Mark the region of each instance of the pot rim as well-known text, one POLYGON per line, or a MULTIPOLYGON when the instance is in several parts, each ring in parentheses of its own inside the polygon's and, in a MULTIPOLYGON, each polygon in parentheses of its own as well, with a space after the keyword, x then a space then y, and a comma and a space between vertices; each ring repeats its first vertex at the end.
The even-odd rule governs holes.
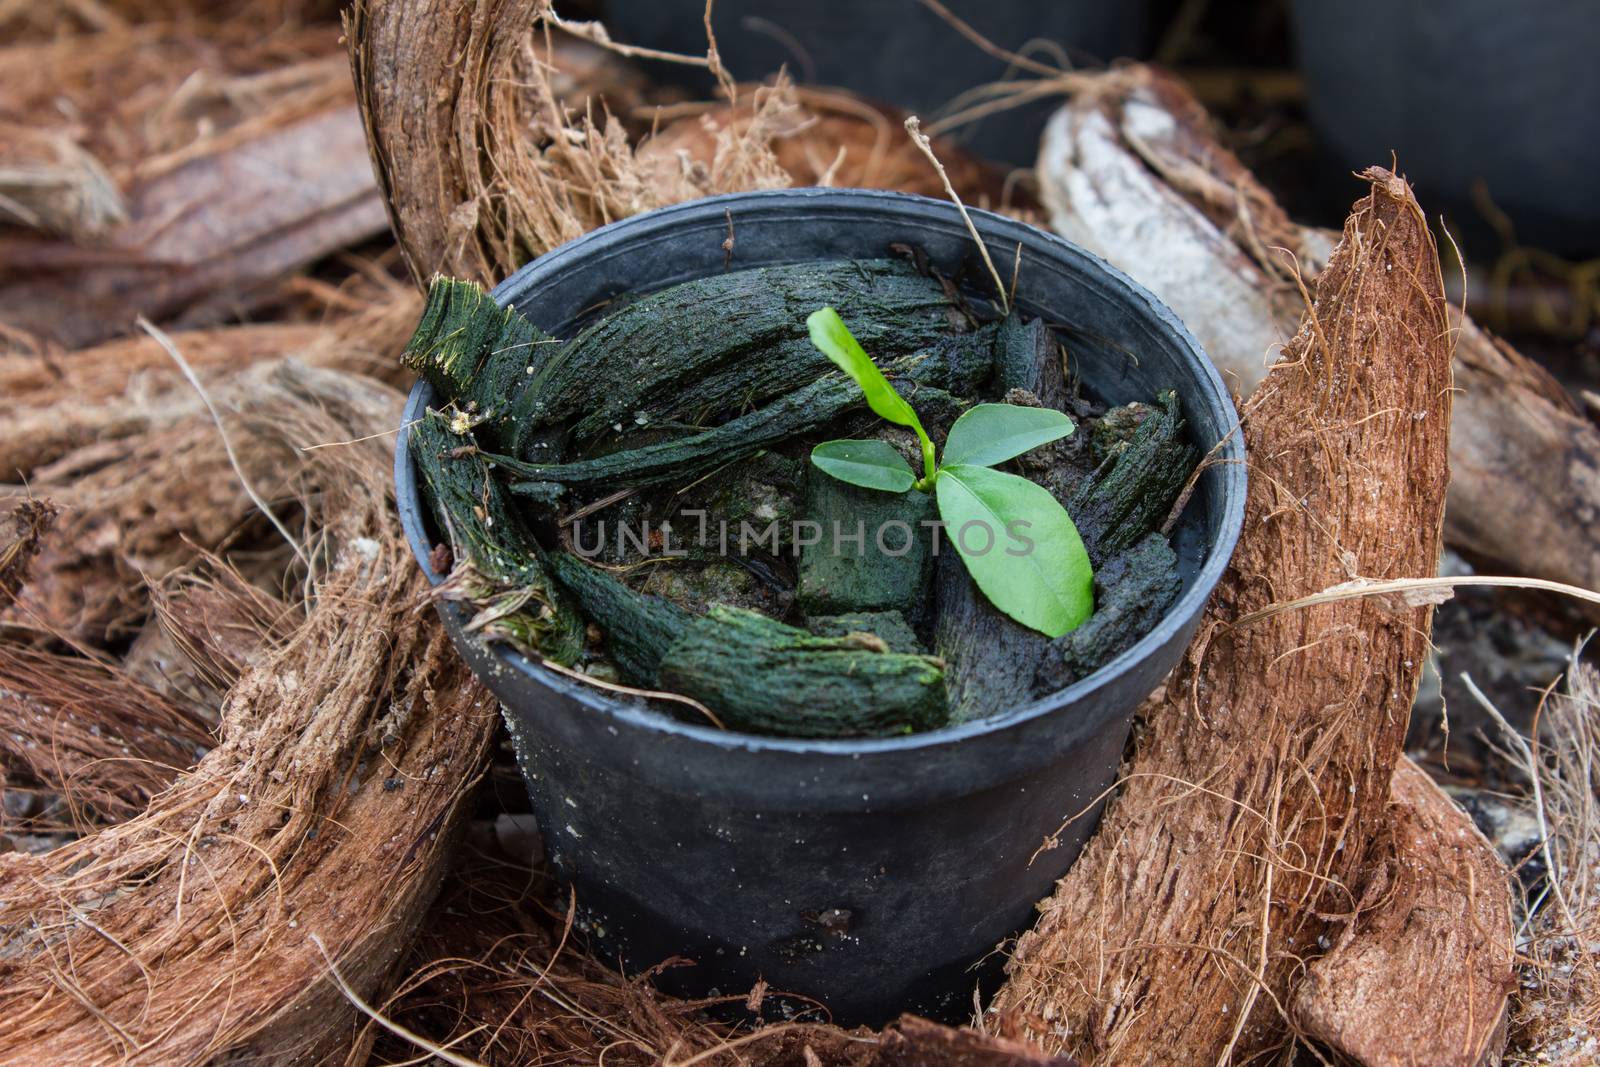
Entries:
MULTIPOLYGON (((1103 259, 1053 233, 986 210, 967 207, 986 244, 1054 247, 1093 262, 1111 285, 1172 331, 1191 357, 1207 403, 1231 414, 1232 426, 1221 442, 1215 463, 1222 480, 1223 514, 1220 536, 1212 540, 1192 583, 1150 631, 1124 652, 1074 684, 992 716, 903 736, 837 739, 790 738, 740 733, 676 719, 649 707, 621 702, 502 644, 487 645, 487 651, 499 661, 621 726, 703 743, 722 750, 855 758, 883 753, 936 749, 1008 730, 1085 699, 1152 654, 1204 606, 1229 563, 1243 525, 1247 476, 1241 430, 1231 394, 1214 365, 1182 321, 1149 291, 1103 259)), ((960 219, 956 207, 948 201, 885 190, 820 188, 798 188, 724 194, 671 205, 602 226, 527 263, 495 287, 490 295, 506 306, 527 283, 528 275, 573 268, 620 231, 665 231, 711 213, 720 220, 725 207, 753 202, 804 203, 849 207, 914 207, 960 219)), ((425 511, 405 429, 424 414, 435 392, 425 380, 419 380, 408 395, 395 450, 395 481, 402 526, 415 559, 434 588, 446 579, 430 566, 431 544, 424 527, 425 511)), ((452 612, 463 628, 468 614, 457 603, 437 602, 440 612, 452 612)))

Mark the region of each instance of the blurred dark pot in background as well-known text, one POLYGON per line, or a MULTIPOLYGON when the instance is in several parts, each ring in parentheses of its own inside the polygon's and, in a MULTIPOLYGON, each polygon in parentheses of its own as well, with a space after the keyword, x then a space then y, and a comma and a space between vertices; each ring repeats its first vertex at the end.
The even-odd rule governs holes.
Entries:
POLYGON ((1600 53, 1600 9, 1590 0, 1347 0, 1295 0, 1292 13, 1312 121, 1336 161, 1354 168, 1389 161, 1391 150, 1427 203, 1449 209, 1462 226, 1484 233, 1484 214, 1473 198, 1473 185, 1482 182, 1494 204, 1514 220, 1519 241, 1574 256, 1600 250, 1600 53))
MULTIPOLYGON (((1003 79, 1035 76, 1008 71, 1007 63, 986 54, 932 10, 915 0, 717 0, 712 18, 720 55, 731 74, 741 81, 761 81, 784 66, 803 84, 845 88, 868 98, 903 108, 931 121, 937 112, 969 89, 1003 79)), ((1088 60, 1141 55, 1145 49, 1148 19, 1146 0, 1111 3, 946 0, 945 7, 993 43, 1058 66, 1064 54, 1077 66, 1088 60), (1058 47, 1024 51, 1028 43, 1049 42, 1058 47)), ((603 0, 601 11, 611 37, 621 42, 687 54, 705 51, 704 0, 603 0)), ((976 154, 1001 162, 1032 167, 1044 124, 1060 100, 1051 99, 1009 109, 949 133, 951 137, 976 154)), ((686 83, 708 94, 712 84, 700 69, 659 62, 650 67, 653 76, 686 83)))

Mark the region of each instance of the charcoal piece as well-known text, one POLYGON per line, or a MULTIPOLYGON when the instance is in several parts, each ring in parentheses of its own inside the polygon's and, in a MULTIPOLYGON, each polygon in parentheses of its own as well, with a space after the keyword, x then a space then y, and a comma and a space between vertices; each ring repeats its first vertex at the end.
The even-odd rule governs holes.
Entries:
POLYGON ((1050 650, 1050 637, 1017 623, 996 609, 976 586, 959 556, 945 544, 942 548, 937 567, 937 619, 934 637, 934 652, 946 663, 946 681, 952 722, 963 722, 992 715, 1026 703, 1032 696, 1035 676, 1050 650))
POLYGON ((1101 667, 1153 629, 1183 591, 1176 555, 1164 536, 1153 533, 1111 560, 1095 576, 1096 611, 1079 627, 1054 641, 1034 680, 1038 693, 1057 691, 1101 667))
POLYGON ((1162 525, 1199 460, 1197 451, 1183 439, 1185 425, 1174 390, 1159 393, 1157 406, 1142 420, 1125 448, 1103 464, 1077 492, 1067 506, 1095 566, 1125 551, 1162 525))
POLYGON ((1041 406, 1061 410, 1067 409, 1069 395, 1058 344, 1054 334, 1042 320, 1024 321, 1014 312, 999 324, 995 348, 995 375, 999 391, 1003 394, 1013 389, 1021 389, 1033 395, 1041 406))

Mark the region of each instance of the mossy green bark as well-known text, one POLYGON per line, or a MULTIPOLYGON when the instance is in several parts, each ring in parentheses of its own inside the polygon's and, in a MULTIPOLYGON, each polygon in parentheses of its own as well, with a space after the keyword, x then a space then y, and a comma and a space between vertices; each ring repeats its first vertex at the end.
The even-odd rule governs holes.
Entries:
MULTIPOLYGON (((925 493, 879 494, 824 477, 785 444, 824 431, 873 433, 860 390, 809 344, 804 319, 820 305, 834 306, 936 437, 974 398, 1022 389, 1021 402, 1071 407, 1057 341, 1046 325, 1013 317, 959 333, 958 312, 939 285, 900 262, 868 261, 767 268, 693 282, 628 301, 566 343, 549 337, 470 283, 436 280, 405 359, 450 402, 410 431, 426 495, 458 561, 447 594, 475 605, 474 628, 567 664, 582 655, 585 618, 600 626, 616 666, 631 682, 699 698, 734 729, 799 736, 892 734, 999 712, 1091 672, 1153 627, 1181 589, 1171 548, 1157 533, 1197 462, 1174 393, 1163 393, 1154 406, 1119 409, 1071 456, 1061 444, 1018 461, 1022 470, 1066 501, 1097 569, 1097 611, 1082 627, 1054 643, 995 611, 951 553, 930 582, 932 500, 925 493), (708 513, 748 523, 764 538, 764 519, 787 527, 767 552, 793 552, 787 521, 797 515, 816 524, 791 588, 770 557, 744 565, 697 558, 658 573, 650 596, 567 553, 544 557, 511 494, 542 516, 569 490, 581 501, 622 488, 687 488, 708 513), (949 664, 920 654, 914 626, 927 615, 931 587, 939 596, 934 647, 949 664), (814 632, 776 621, 796 597, 814 632), (732 605, 729 599, 771 610, 765 615, 732 605), (1087 474, 1086 452, 1102 461, 1087 474)), ((630 505, 648 517, 655 496, 643 493, 630 505)))
POLYGON ((942 668, 936 658, 883 651, 881 640, 862 636, 819 637, 751 611, 715 605, 707 615, 691 624, 660 664, 660 685, 698 700, 713 709, 729 728, 748 732, 812 738, 893 735, 942 726, 947 714, 942 668))
MULTIPOLYGON (((841 416, 866 407, 860 388, 836 370, 757 409, 714 428, 672 440, 569 463, 537 464, 498 455, 493 459, 517 479, 512 490, 542 500, 552 499, 561 489, 612 489, 678 482, 685 485, 729 463, 744 459, 791 438, 816 431, 841 416)), ((970 363, 982 355, 965 348, 940 347, 896 360, 883 369, 897 391, 915 407, 943 405, 948 398, 944 388, 954 379, 975 373, 970 363)))
POLYGON ((544 362, 514 403, 513 413, 524 433, 570 419, 572 440, 580 448, 639 420, 691 420, 699 413, 761 403, 814 379, 831 367, 808 340, 805 318, 819 307, 833 306, 849 321, 859 340, 882 357, 908 353, 949 333, 951 303, 935 280, 921 276, 907 263, 890 259, 804 263, 751 269, 690 281, 636 299, 578 333, 554 358, 544 362))
POLYGON ((402 355, 403 362, 429 381, 440 394, 439 407, 451 402, 471 419, 480 440, 492 450, 503 451, 512 447, 514 422, 510 414, 512 398, 525 387, 533 372, 551 358, 562 343, 541 332, 521 313, 500 306, 479 286, 471 282, 436 277, 430 286, 421 319, 402 355))
POLYGON ((656 687, 658 670, 664 653, 684 632, 695 616, 663 598, 636 592, 604 570, 585 563, 569 553, 550 554, 550 568, 556 577, 576 599, 584 614, 599 626, 604 636, 608 651, 619 667, 638 685, 656 687))
POLYGON ((850 612, 897 611, 910 620, 922 618, 931 568, 931 530, 921 524, 936 519, 936 507, 931 494, 921 492, 889 493, 848 485, 813 468, 809 475, 803 516, 816 540, 801 550, 797 600, 806 615, 829 615, 850 612))
POLYGON ((1133 440, 1142 424, 1150 417, 1154 410, 1150 405, 1136 401, 1109 409, 1093 424, 1088 438, 1089 458, 1097 467, 1121 454, 1133 440))
POLYGON ((563 552, 550 557, 551 570, 602 630, 611 656, 634 684, 678 692, 707 704, 730 729, 809 737, 873 735, 929 728, 943 722, 946 713, 942 672, 936 659, 885 651, 883 640, 863 636, 819 637, 756 612, 719 604, 699 618, 659 597, 638 593, 607 573, 563 552))
POLYGON ((422 476, 423 492, 440 530, 447 536, 453 559, 452 577, 457 587, 452 594, 471 603, 478 611, 472 626, 486 638, 506 640, 563 664, 571 664, 582 650, 584 624, 572 602, 548 579, 536 541, 513 509, 505 491, 469 436, 453 432, 449 417, 431 410, 412 429, 411 450, 422 476))
POLYGON ((1067 506, 1096 567, 1134 545, 1162 525, 1199 460, 1197 451, 1183 439, 1185 425, 1175 391, 1160 392, 1155 409, 1141 422, 1128 443, 1092 475, 1067 506))

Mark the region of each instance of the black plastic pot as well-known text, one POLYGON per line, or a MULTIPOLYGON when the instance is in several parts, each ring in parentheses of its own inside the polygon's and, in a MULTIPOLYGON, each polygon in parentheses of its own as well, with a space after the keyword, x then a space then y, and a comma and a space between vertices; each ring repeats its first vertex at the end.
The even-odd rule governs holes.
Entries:
MULTIPOLYGON (((1117 270, 1064 240, 996 215, 973 212, 994 259, 1009 266, 1022 244, 1018 302, 1026 313, 1063 325, 1071 357, 1090 390, 1110 403, 1151 398, 1161 387, 1179 389, 1195 444, 1207 451, 1222 440, 1218 462, 1206 469, 1175 533, 1186 589, 1157 629, 1094 675, 1048 698, 989 719, 903 738, 798 741, 723 732, 630 704, 463 634, 461 611, 441 604, 445 625, 475 672, 499 695, 554 868, 574 884, 601 954, 640 969, 675 955, 693 958, 695 968, 671 972, 683 986, 737 993, 763 976, 773 988, 817 997, 845 1022, 875 1021, 905 1009, 946 1016, 970 1009, 974 962, 1031 921, 1033 906, 1074 860, 1097 818, 1097 801, 1113 779, 1136 706, 1178 660, 1232 551, 1242 522, 1246 474, 1234 408, 1216 371, 1172 312, 1117 270), (1034 856, 1044 838, 1058 832, 1059 846, 1034 856)), ((820 189, 737 194, 667 208, 602 228, 539 258, 496 288, 495 296, 558 335, 587 310, 618 294, 654 289, 723 270, 728 219, 734 228, 733 269, 823 258, 883 256, 892 241, 919 245, 947 273, 973 255, 972 241, 951 204, 893 193, 820 189)), ((395 466, 402 522, 418 562, 437 584, 428 560, 434 540, 402 433, 395 466)), ((432 390, 419 383, 403 418, 421 416, 432 390)))
MULTIPOLYGON (((785 67, 801 83, 843 88, 912 111, 928 121, 967 90, 996 81, 1033 77, 984 52, 933 11, 915 0, 717 0, 712 13, 720 58, 737 79, 761 81, 785 67)), ((1052 64, 1063 54, 1075 63, 1145 54, 1148 0, 1121 0, 1115 3, 1040 3, 1036 0, 946 0, 946 7, 992 42, 1015 52, 1034 42, 1049 42, 1058 52, 1033 52, 1033 57, 1052 64)), ((706 47, 703 0, 605 0, 600 11, 608 29, 618 41, 692 55, 702 54, 706 47)), ((1059 97, 1001 111, 952 132, 951 136, 978 155, 1022 166, 1034 165, 1043 126, 1060 102, 1059 97)), ((680 64, 652 64, 651 75, 685 84, 708 95, 714 85, 700 69, 680 64)))

